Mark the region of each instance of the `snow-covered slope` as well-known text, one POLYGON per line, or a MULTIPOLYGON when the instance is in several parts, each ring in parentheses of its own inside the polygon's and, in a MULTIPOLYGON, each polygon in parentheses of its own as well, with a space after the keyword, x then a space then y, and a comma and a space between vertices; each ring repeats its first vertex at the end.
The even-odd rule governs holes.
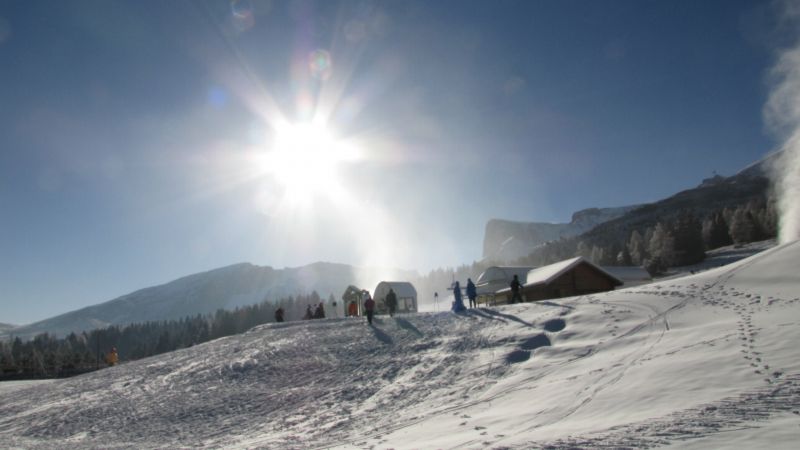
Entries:
POLYGON ((296 268, 277 269, 245 263, 233 265, 184 277, 162 285, 142 289, 115 299, 14 329, 14 336, 30 338, 37 334, 46 332, 60 336, 73 332, 129 323, 178 319, 199 314, 211 313, 219 309, 231 309, 240 306, 258 303, 266 299, 275 300, 291 295, 317 293, 325 299, 331 294, 338 298, 350 284, 371 288, 385 277, 405 279, 411 276, 416 276, 416 272, 401 272, 397 270, 362 268, 341 264, 320 262, 296 268))
POLYGON ((590 208, 573 213, 571 222, 564 223, 520 222, 496 219, 489 220, 486 226, 483 245, 483 258, 490 261, 503 262, 513 261, 521 257, 527 256, 533 250, 544 243, 562 238, 577 236, 592 229, 602 223, 620 217, 640 205, 610 208, 590 208))
POLYGON ((240 335, 70 379, 0 394, 0 443, 27 448, 315 448, 337 446, 344 448, 640 448, 669 445, 685 448, 795 448, 800 416, 800 280, 797 273, 800 245, 797 241, 701 274, 608 293, 461 313, 432 313, 380 319, 373 328, 354 318, 264 325, 240 335))

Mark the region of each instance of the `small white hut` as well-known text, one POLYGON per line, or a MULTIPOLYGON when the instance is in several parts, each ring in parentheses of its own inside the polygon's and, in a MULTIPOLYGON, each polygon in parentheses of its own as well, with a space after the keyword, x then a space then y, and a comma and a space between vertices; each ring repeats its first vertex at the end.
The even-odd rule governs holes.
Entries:
POLYGON ((385 299, 390 289, 394 290, 397 298, 397 312, 400 313, 418 312, 417 292, 413 285, 408 282, 400 282, 382 281, 374 289, 373 298, 376 303, 376 314, 387 314, 388 310, 385 299))

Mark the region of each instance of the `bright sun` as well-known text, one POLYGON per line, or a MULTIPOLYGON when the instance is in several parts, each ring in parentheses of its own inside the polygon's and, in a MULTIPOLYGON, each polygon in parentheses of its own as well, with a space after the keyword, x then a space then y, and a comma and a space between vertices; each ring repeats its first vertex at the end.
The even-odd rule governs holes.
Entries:
POLYGON ((319 194, 335 199, 341 196, 343 187, 339 178, 338 170, 343 163, 354 160, 356 156, 353 150, 334 138, 324 126, 310 124, 288 125, 277 130, 273 143, 264 160, 264 169, 285 189, 287 198, 292 201, 308 201, 319 194))

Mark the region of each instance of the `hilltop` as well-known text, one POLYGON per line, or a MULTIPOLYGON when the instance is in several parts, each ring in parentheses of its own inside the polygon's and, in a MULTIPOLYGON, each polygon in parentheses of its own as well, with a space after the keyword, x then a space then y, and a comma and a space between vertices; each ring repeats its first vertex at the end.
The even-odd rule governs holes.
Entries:
POLYGON ((377 283, 383 274, 389 273, 404 276, 416 276, 416 272, 404 272, 394 269, 366 269, 343 264, 319 262, 296 268, 274 269, 268 266, 259 266, 248 263, 242 263, 187 276, 161 285, 145 288, 99 304, 73 311, 27 325, 14 328, 14 335, 24 338, 31 338, 37 334, 46 332, 57 336, 114 325, 121 325, 151 321, 175 320, 199 314, 212 313, 219 309, 231 309, 241 306, 256 304, 266 299, 276 301, 283 297, 316 292, 324 299, 332 294, 338 299, 348 285, 368 282, 377 283))
POLYGON ((246 333, 73 378, 0 393, 0 437, 7 445, 28 448, 161 448, 166 447, 225 448, 479 448, 649 447, 672 444, 687 448, 794 448, 800 405, 800 364, 793 345, 800 337, 800 282, 795 275, 800 243, 793 242, 700 274, 607 293, 541 302, 471 310, 464 314, 424 313, 393 318, 381 317, 373 328, 356 319, 333 319, 258 326, 246 333))

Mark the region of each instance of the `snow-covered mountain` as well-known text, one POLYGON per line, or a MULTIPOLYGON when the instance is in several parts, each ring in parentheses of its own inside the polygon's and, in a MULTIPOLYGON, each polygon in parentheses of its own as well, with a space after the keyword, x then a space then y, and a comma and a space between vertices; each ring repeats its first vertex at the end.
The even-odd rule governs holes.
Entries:
POLYGON ((5 446, 25 448, 397 448, 646 448, 665 445, 685 448, 796 448, 800 408, 800 355, 795 344, 800 338, 800 281, 796 269, 800 254, 800 241, 766 251, 733 264, 683 278, 595 295, 474 310, 461 314, 446 312, 379 318, 372 328, 359 319, 332 319, 259 326, 246 333, 70 379, 40 384, 20 390, 0 389, 0 440, 5 446))
POLYGON ((16 325, 8 324, 4 323, 0 323, 0 336, 16 327, 16 325))
POLYGON ((18 327, 13 330, 14 335, 26 338, 45 332, 62 336, 69 333, 109 326, 149 321, 169 320, 213 312, 221 308, 228 309, 260 302, 266 299, 275 300, 291 295, 317 293, 325 299, 332 293, 338 300, 348 285, 352 284, 371 289, 382 279, 405 279, 416 276, 416 272, 402 272, 395 270, 357 268, 349 265, 320 262, 296 268, 275 269, 243 263, 184 277, 162 285, 142 289, 106 302, 67 313, 28 325, 18 327))
POLYGON ((537 247, 549 241, 581 235, 600 224, 620 217, 639 206, 637 205, 611 208, 590 208, 573 213, 571 222, 567 223, 519 222, 497 219, 491 219, 486 226, 483 245, 483 258, 490 261, 507 262, 526 256, 537 247))

